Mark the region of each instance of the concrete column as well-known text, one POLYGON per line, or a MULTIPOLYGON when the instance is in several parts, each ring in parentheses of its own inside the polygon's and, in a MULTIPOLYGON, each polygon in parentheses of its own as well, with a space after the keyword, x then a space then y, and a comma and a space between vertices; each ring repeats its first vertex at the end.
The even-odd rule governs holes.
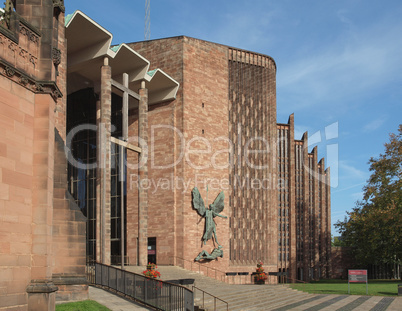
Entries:
POLYGON ((111 251, 110 238, 110 224, 111 202, 110 196, 111 180, 111 144, 110 140, 111 136, 111 68, 108 63, 108 58, 104 58, 104 64, 101 68, 101 87, 100 102, 98 105, 98 111, 97 122, 98 128, 97 139, 98 143, 97 154, 97 162, 98 166, 97 173, 97 226, 100 230, 97 230, 97 254, 97 261, 106 264, 110 264, 111 251))
POLYGON ((141 84, 141 88, 139 91, 140 98, 139 105, 139 110, 138 129, 139 137, 142 141, 144 145, 141 145, 142 151, 139 158, 139 192, 138 196, 139 200, 138 205, 139 208, 138 215, 138 265, 143 266, 147 264, 147 257, 148 231, 147 233, 148 225, 148 191, 142 187, 141 181, 148 178, 148 165, 147 167, 148 152, 147 148, 148 142, 148 91, 145 87, 145 83, 144 80, 141 84))
MULTIPOLYGON (((125 259, 125 234, 126 230, 125 225, 125 217, 126 217, 125 213, 124 190, 125 185, 124 184, 124 175, 126 168, 125 164, 123 167, 124 159, 124 154, 126 150, 120 145, 120 175, 121 199, 121 259, 122 257, 121 264, 121 269, 124 269, 125 259)), ((129 96, 126 90, 123 94, 122 113, 122 127, 123 140, 126 141, 128 140, 128 116, 129 96)), ((129 75, 125 73, 123 75, 123 85, 128 88, 129 86, 129 75)))
POLYGON ((101 138, 102 134, 101 129, 102 129, 101 124, 101 117, 100 119, 101 111, 101 104, 100 100, 96 100, 96 119, 97 133, 96 137, 97 153, 96 184, 96 245, 95 258, 96 262, 101 262, 101 204, 101 200, 102 196, 101 194, 102 176, 102 153, 101 142, 102 144, 101 138))

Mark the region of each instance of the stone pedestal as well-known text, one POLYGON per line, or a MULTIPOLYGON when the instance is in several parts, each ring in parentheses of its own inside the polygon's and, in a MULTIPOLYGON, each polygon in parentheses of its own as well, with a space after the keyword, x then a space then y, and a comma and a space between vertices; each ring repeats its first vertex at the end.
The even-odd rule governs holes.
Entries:
POLYGON ((25 291, 28 293, 28 311, 42 311, 55 310, 55 299, 56 295, 55 294, 58 289, 58 287, 54 285, 53 281, 43 280, 32 280, 25 291))
POLYGON ((52 279, 54 283, 58 288, 56 295, 56 302, 61 302, 80 301, 88 299, 88 282, 85 275, 66 275, 54 274, 52 279))

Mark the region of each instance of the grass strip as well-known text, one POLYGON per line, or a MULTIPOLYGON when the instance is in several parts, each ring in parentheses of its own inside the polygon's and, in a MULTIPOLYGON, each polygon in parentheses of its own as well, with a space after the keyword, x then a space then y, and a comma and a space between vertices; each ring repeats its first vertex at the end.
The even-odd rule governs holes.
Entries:
MULTIPOLYGON (((322 281, 313 282, 302 284, 293 284, 289 287, 302 291, 314 294, 327 294, 348 295, 348 282, 344 280, 320 280, 322 281)), ((368 296, 397 296, 398 290, 398 285, 402 281, 376 280, 368 280, 368 296)), ((366 283, 350 283, 350 295, 366 295, 366 283)))
POLYGON ((67 303, 56 305, 56 311, 111 311, 111 310, 95 301, 91 300, 86 300, 84 301, 83 301, 67 303))

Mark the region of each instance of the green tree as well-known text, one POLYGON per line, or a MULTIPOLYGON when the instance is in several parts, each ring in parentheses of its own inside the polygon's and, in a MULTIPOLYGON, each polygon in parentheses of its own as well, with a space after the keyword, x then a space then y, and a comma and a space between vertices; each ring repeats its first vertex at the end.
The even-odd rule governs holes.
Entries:
POLYGON ((385 152, 377 158, 372 158, 369 160, 371 175, 366 185, 363 189, 364 195, 362 201, 358 202, 354 208, 348 214, 344 221, 339 221, 335 225, 342 235, 342 240, 346 246, 351 247, 352 253, 359 264, 380 264, 384 263, 393 264, 400 264, 402 257, 402 124, 400 124, 397 134, 390 134, 390 141, 385 144, 385 152))
POLYGON ((341 247, 345 246, 345 244, 342 239, 341 237, 336 236, 332 236, 331 239, 331 246, 336 247, 341 247))

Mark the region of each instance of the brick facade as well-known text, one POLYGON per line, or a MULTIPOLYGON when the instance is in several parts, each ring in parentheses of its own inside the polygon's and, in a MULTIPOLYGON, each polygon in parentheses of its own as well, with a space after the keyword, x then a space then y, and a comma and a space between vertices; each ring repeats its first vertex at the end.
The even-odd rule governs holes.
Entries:
POLYGON ((324 158, 317 162, 317 148, 313 149, 311 153, 308 152, 308 146, 307 133, 304 134, 301 140, 294 140, 293 130, 294 126, 294 116, 291 115, 287 124, 277 124, 278 138, 278 159, 279 181, 278 228, 279 232, 278 247, 279 252, 278 261, 278 268, 283 271, 287 271, 291 279, 308 280, 330 277, 331 240, 330 227, 330 200, 328 196, 329 186, 329 169, 325 169, 324 158))
MULTIPOLYGON (((230 216, 227 220, 216 217, 218 236, 224 250, 224 257, 205 265, 223 272, 253 272, 257 261, 262 259, 268 272, 285 272, 289 278, 309 279, 329 276, 330 246, 330 206, 329 169, 325 170, 324 160, 317 162, 317 150, 308 153, 307 133, 302 140, 294 140, 294 116, 290 116, 288 124, 276 124, 276 65, 271 57, 187 37, 171 38, 128 44, 136 51, 151 61, 152 65, 161 68, 179 82, 181 86, 174 102, 151 108, 149 114, 149 134, 152 146, 148 166, 150 180, 179 180, 188 187, 184 190, 175 188, 149 192, 148 221, 148 234, 157 238, 157 264, 175 264, 190 269, 199 269, 190 263, 201 250, 213 251, 213 243, 202 246, 200 242, 205 225, 191 205, 191 189, 197 185, 205 201, 207 194, 205 180, 209 179, 208 202, 212 201, 222 189, 225 193, 225 215, 230 216), (184 156, 179 162, 179 154, 184 156)), ((138 233, 134 230, 129 233, 130 239, 134 243, 138 233)), ((135 224, 137 215, 134 213, 127 217, 135 224)), ((133 200, 128 199, 128 204, 135 210, 133 200)), ((278 278, 271 276, 268 282, 276 282, 278 278)), ((130 135, 137 135, 134 130, 130 135)))
MULTIPOLYGON (((210 179, 208 197, 208 203, 212 203, 221 189, 218 184, 228 181, 228 157, 223 154, 214 158, 215 167, 212 167, 211 158, 215 150, 228 150, 227 134, 228 130, 228 112, 221 102, 227 102, 228 87, 227 81, 218 78, 228 74, 226 49, 220 46, 189 38, 174 38, 170 40, 161 40, 161 46, 133 48, 145 57, 156 56, 151 60, 153 67, 161 67, 165 64, 163 70, 182 85, 188 85, 188 88, 180 88, 175 101, 149 107, 149 122, 148 133, 149 139, 148 180, 159 184, 159 188, 151 187, 148 191, 148 236, 157 238, 157 264, 175 264, 187 267, 202 249, 201 242, 205 223, 191 206, 191 191, 194 186, 198 186, 205 202, 206 198, 206 179, 210 179), (208 59, 210 71, 203 70, 203 62, 208 59), (192 57, 201 51, 203 56, 199 58, 192 57), (215 137, 225 137, 227 140, 216 140, 215 137), (222 122, 212 122, 218 116, 222 122), (161 54, 151 52, 152 47, 161 54), (206 150, 211 142, 211 151, 206 150), (193 153, 200 148, 202 152, 193 153), (184 54, 184 58, 176 57, 184 54), (212 81, 204 84, 203 81, 212 81)), ((228 238, 229 232, 228 219, 216 219, 218 237, 225 250, 229 249, 228 238)), ((128 217, 127 224, 136 223, 135 191, 131 191, 127 200, 129 211, 132 205, 133 214, 128 217)), ((214 268, 226 271, 228 262, 223 260, 211 263, 214 268)), ((136 226, 132 226, 133 230, 128 229, 128 240, 134 244, 137 236, 136 226)), ((135 135, 137 126, 134 119, 130 125, 129 137, 135 135)), ((135 251, 128 246, 131 264, 136 262, 135 251)), ((132 175, 130 189, 136 189, 136 175, 132 175)), ((228 193, 226 193, 224 215, 228 215, 228 193)), ((210 253, 214 246, 210 241, 204 248, 210 253)))

